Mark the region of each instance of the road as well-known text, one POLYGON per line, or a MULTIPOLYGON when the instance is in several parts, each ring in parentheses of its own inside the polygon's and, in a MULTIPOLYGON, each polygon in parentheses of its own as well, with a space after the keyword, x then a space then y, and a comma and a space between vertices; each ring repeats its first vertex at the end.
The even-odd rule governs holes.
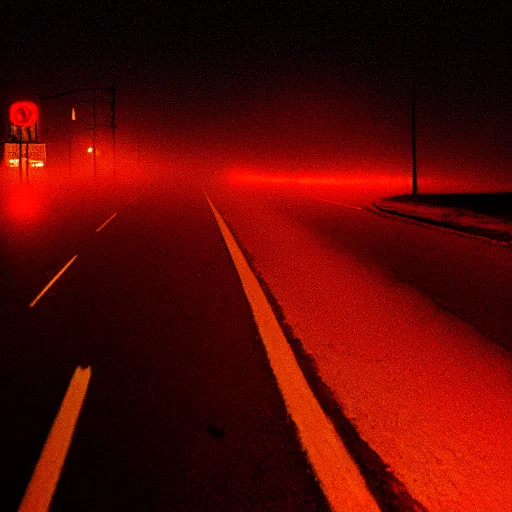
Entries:
MULTIPOLYGON (((408 491, 408 478, 395 497, 388 498, 384 475, 378 484, 367 463, 350 462, 360 456, 358 444, 347 446, 351 457, 343 459, 346 439, 339 441, 339 474, 334 478, 338 491, 329 486, 329 470, 314 459, 322 432, 313 430, 312 440, 300 421, 301 410, 285 390, 308 387, 296 377, 282 380, 245 284, 201 187, 178 183, 164 186, 126 187, 115 192, 91 191, 78 197, 69 192, 57 202, 54 195, 35 212, 8 212, 2 231, 4 270, 2 304, 7 328, 2 347, 4 381, 1 403, 3 413, 4 467, 9 468, 2 484, 2 510, 16 510, 26 495, 43 493, 33 481, 68 389, 75 389, 75 424, 68 418, 69 452, 64 448, 63 465, 57 469, 57 488, 50 492, 51 510, 317 510, 340 509, 343 499, 336 494, 351 495, 372 510, 375 501, 384 510, 388 499, 395 500, 396 510, 422 509, 423 495, 408 491), (38 296, 65 265, 69 265, 42 296, 38 296)), ((506 248, 401 223, 367 212, 360 203, 342 206, 331 198, 300 192, 264 196, 263 203, 279 217, 297 222, 332 250, 353 255, 364 267, 375 268, 413 287, 505 347, 510 348, 510 301, 506 301, 512 278, 512 260, 506 248)), ((258 233, 245 230, 243 216, 258 215, 258 190, 244 197, 238 191, 212 187, 209 196, 256 264, 265 243, 258 244, 258 233)), ((321 409, 326 410, 325 397, 313 389, 321 409)), ((268 224, 263 228, 270 234, 275 227, 268 224)), ((313 423, 318 426, 323 419, 313 416, 313 423)), ((334 419, 336 433, 343 427, 334 419)))
POLYGON ((319 188, 313 191, 300 187, 284 195, 277 193, 272 205, 283 215, 296 219, 318 238, 336 250, 351 254, 368 267, 377 267, 397 281, 409 284, 507 349, 512 351, 512 303, 509 299, 512 286, 512 252, 508 246, 448 230, 438 229, 390 216, 369 214, 368 209, 372 201, 368 198, 338 198, 332 191, 319 188))
POLYGON ((326 508, 325 500, 308 467, 269 366, 240 283, 211 212, 201 192, 180 187, 162 194, 151 192, 123 205, 118 197, 109 206, 119 214, 99 232, 95 231, 109 216, 104 204, 79 204, 60 229, 28 246, 17 240, 11 242, 10 274, 12 281, 11 323, 3 360, 8 362, 6 393, 2 395, 8 451, 3 510, 16 510, 76 366, 90 367, 92 373, 87 397, 53 504, 53 510, 229 510, 246 509, 306 510, 326 508), (27 306, 48 278, 50 268, 58 269, 76 253, 79 257, 32 309, 27 306), (19 252, 25 248, 47 254, 47 259, 29 270, 19 252))
POLYGON ((250 180, 232 175, 226 186, 216 189, 215 200, 273 296, 293 344, 299 344, 303 352, 314 360, 313 368, 329 391, 317 393, 327 410, 331 395, 360 436, 352 436, 344 420, 334 411, 339 434, 359 458, 363 471, 382 476, 374 459, 377 454, 397 480, 391 487, 403 489, 430 511, 507 510, 511 502, 512 457, 501 448, 512 441, 512 359, 510 350, 512 255, 509 247, 444 229, 376 214, 366 208, 375 198, 401 193, 382 184, 357 187, 304 180, 250 180))

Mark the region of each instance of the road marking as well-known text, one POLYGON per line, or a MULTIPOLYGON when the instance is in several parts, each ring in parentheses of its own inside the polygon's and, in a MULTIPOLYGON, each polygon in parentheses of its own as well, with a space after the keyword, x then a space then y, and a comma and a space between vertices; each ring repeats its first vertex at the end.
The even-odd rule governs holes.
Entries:
POLYGON ((347 208, 357 210, 363 210, 363 207, 359 207, 342 203, 329 200, 318 197, 313 195, 312 197, 320 201, 338 205, 347 208))
POLYGON ((138 198, 141 194, 139 194, 137 195, 129 201, 126 204, 126 206, 130 204, 138 198))
POLYGON ((100 232, 108 223, 116 217, 117 213, 116 211, 109 219, 107 219, 98 229, 97 227, 96 232, 100 232))
POLYGON ((91 367, 83 368, 77 367, 72 378, 44 446, 18 510, 18 512, 44 512, 49 509, 69 448, 75 428, 87 391, 91 375, 91 367))
POLYGON ((271 366, 288 411, 297 428, 299 440, 307 456, 326 497, 334 511, 362 510, 366 512, 379 511, 378 507, 357 467, 336 432, 334 427, 319 405, 304 376, 258 281, 248 264, 227 225, 207 195, 204 194, 214 215, 240 278, 254 316, 255 321, 266 350, 271 366))
POLYGON ((29 307, 34 307, 37 303, 43 296, 48 290, 59 278, 76 259, 79 255, 75 255, 74 257, 69 260, 66 264, 52 279, 43 289, 30 304, 29 307))

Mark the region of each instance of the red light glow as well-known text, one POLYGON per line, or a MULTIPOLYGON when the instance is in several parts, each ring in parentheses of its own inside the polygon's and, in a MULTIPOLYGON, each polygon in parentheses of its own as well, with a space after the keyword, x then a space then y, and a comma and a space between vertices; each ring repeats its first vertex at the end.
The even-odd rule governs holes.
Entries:
POLYGON ((9 110, 9 114, 10 122, 15 125, 21 127, 29 127, 34 125, 38 121, 39 117, 39 108, 35 103, 27 101, 20 101, 12 104, 9 110))
POLYGON ((8 202, 8 213, 10 217, 19 220, 33 220, 39 217, 42 209, 42 203, 40 195, 34 191, 26 189, 23 189, 13 194, 8 202))
POLYGON ((276 190, 290 190, 299 191, 309 196, 313 195, 324 200, 354 204, 360 205, 370 203, 378 198, 407 193, 410 187, 410 177, 404 172, 400 173, 394 168, 390 168, 372 171, 365 169, 341 169, 333 174, 310 172, 291 173, 280 169, 270 172, 259 169, 230 169, 226 174, 226 180, 234 185, 240 185, 246 187, 270 187, 276 190))
POLYGON ((367 174, 358 176, 333 176, 317 174, 301 174, 293 175, 289 173, 242 172, 233 172, 229 175, 231 180, 240 182, 270 184, 288 184, 311 185, 339 185, 343 186, 352 185, 377 185, 400 184, 406 182, 409 178, 402 176, 394 176, 383 173, 372 175, 367 174))

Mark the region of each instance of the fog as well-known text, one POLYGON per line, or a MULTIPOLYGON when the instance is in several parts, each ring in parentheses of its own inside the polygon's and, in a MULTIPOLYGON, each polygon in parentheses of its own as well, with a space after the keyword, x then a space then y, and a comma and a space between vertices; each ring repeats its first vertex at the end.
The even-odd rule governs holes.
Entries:
MULTIPOLYGON (((356 190, 356 183, 380 183, 380 193, 387 194, 382 184, 396 182, 407 191, 411 164, 411 128, 412 78, 416 77, 418 179, 420 192, 510 190, 511 125, 509 37, 506 27, 506 10, 500 6, 471 10, 449 6, 437 9, 389 8, 382 17, 350 6, 315 8, 244 8, 190 6, 170 9, 136 3, 119 8, 67 10, 64 6, 49 5, 43 12, 18 10, 13 17, 8 62, 2 77, 2 100, 5 112, 12 99, 36 99, 80 88, 116 88, 116 163, 114 171, 108 100, 100 94, 97 99, 96 180, 130 180, 142 173, 149 180, 187 179, 191 181, 229 175, 241 168, 245 174, 289 175, 293 180, 314 175, 326 186, 325 175, 356 190)), ((95 178, 92 164, 91 91, 40 102, 42 141, 47 143, 47 177, 57 181, 95 178), (71 107, 76 109, 77 121, 71 122, 71 107)))

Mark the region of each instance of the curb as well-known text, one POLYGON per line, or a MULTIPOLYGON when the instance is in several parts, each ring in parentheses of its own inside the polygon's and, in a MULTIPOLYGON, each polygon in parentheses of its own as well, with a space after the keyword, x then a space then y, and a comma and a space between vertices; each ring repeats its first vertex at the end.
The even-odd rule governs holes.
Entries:
POLYGON ((464 226, 460 225, 419 216, 415 215, 407 214, 390 209, 383 208, 373 201, 372 205, 378 212, 416 221, 426 224, 444 228, 462 234, 469 235, 473 237, 482 238, 502 245, 509 246, 512 244, 512 238, 509 233, 501 231, 472 226, 464 226))

